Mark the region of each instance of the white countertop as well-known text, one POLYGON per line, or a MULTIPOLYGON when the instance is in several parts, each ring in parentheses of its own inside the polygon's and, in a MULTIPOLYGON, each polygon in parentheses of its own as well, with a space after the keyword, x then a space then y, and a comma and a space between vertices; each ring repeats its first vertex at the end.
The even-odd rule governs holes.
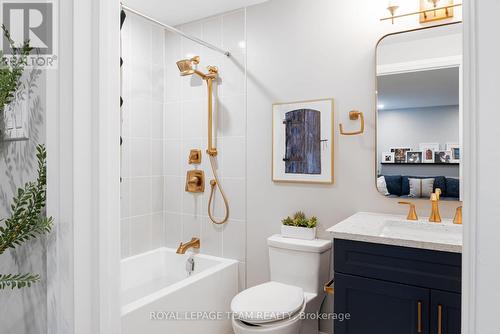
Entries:
POLYGON ((432 223, 428 222, 428 218, 423 218, 416 221, 412 221, 406 220, 406 216, 392 215, 376 213, 359 212, 326 230, 332 233, 333 238, 367 242, 432 250, 460 253, 462 252, 462 225, 454 225, 450 219, 443 219, 442 223, 432 223))

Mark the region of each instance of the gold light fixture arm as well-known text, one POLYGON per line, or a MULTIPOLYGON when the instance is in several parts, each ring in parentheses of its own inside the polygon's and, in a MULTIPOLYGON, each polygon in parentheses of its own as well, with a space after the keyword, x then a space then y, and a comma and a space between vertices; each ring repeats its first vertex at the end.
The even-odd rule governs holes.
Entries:
POLYGON ((355 135, 359 135, 364 133, 365 124, 364 121, 364 117, 363 113, 359 111, 354 110, 349 112, 349 119, 352 120, 360 120, 360 130, 352 132, 345 132, 343 126, 343 124, 339 124, 340 134, 350 136, 355 135))
POLYGON ((434 12, 440 10, 445 10, 447 13, 447 17, 448 15, 448 11, 449 9, 462 6, 461 2, 460 4, 454 4, 440 7, 436 7, 431 9, 427 9, 413 12, 397 15, 394 15, 397 8, 393 8, 389 7, 388 10, 390 11, 391 15, 392 16, 381 18, 380 21, 382 21, 391 20, 394 25, 394 19, 410 16, 423 14, 426 17, 428 12, 434 12))

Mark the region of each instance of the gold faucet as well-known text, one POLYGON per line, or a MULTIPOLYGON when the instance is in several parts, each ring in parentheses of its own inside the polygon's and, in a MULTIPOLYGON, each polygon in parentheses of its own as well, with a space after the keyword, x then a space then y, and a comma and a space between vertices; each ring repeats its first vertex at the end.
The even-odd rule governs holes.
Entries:
POLYGON ((181 242, 176 252, 178 254, 185 254, 186 251, 191 248, 198 249, 200 248, 200 239, 195 237, 193 237, 189 242, 185 243, 183 243, 181 242))
POLYGON ((441 222, 441 218, 439 210, 439 202, 441 193, 441 189, 440 188, 436 188, 435 193, 432 193, 430 198, 432 205, 432 211, 430 216, 429 219, 430 222, 440 223, 441 222))
POLYGON ((406 219, 409 220, 418 220, 418 216, 417 216, 415 204, 408 202, 401 201, 397 203, 400 204, 404 204, 409 205, 410 209, 406 219))
POLYGON ((462 206, 460 206, 456 209, 456 213, 453 222, 454 224, 458 224, 461 225, 462 223, 462 206))

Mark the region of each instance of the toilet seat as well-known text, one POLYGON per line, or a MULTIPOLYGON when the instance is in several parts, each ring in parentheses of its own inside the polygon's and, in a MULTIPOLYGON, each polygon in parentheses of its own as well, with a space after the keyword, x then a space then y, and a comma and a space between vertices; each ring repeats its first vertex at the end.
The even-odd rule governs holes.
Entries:
POLYGON ((231 309, 235 319, 251 324, 258 325, 264 325, 288 319, 292 317, 302 310, 305 302, 304 292, 302 288, 277 282, 271 281, 243 291, 234 297, 231 303, 231 309))

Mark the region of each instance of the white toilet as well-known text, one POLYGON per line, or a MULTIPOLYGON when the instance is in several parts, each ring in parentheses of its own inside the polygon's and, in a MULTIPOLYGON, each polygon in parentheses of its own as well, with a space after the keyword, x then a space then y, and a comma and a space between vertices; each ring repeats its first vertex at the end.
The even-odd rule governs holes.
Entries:
POLYGON ((231 308, 234 315, 232 322, 234 334, 259 334, 263 333, 274 334, 318 334, 318 321, 316 316, 309 316, 317 314, 324 299, 323 284, 328 281, 330 262, 331 241, 318 239, 312 240, 304 240, 280 237, 280 235, 274 235, 268 238, 270 269, 270 275, 271 281, 245 290, 234 297, 231 303, 231 308))

